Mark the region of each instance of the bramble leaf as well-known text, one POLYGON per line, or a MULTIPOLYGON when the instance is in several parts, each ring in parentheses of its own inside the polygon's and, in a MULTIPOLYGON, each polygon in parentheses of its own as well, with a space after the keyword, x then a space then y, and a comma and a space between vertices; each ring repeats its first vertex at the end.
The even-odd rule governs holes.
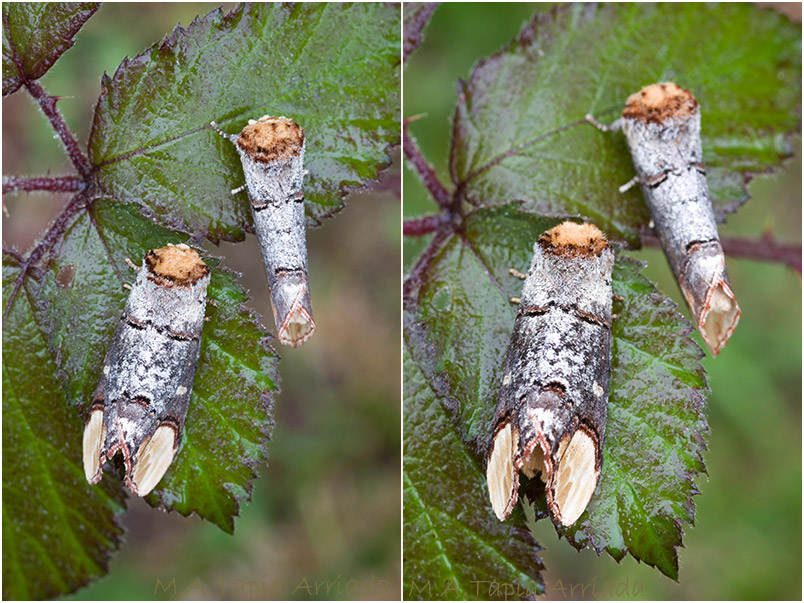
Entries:
MULTIPOLYGON (((83 419, 74 407, 68 406, 64 389, 56 376, 56 358, 47 341, 47 320, 37 298, 42 276, 31 272, 23 282, 5 319, 3 331, 3 598, 9 600, 42 600, 71 592, 106 572, 111 552, 121 544, 122 531, 116 517, 124 511, 125 497, 117 482, 110 480, 93 487, 85 481, 81 455, 83 419)), ((12 295, 21 273, 20 257, 3 252, 3 293, 4 307, 12 295)))
MULTIPOLYGON (((233 281, 233 275, 215 266, 207 297, 217 305, 208 304, 202 338, 201 354, 195 378, 182 445, 166 475, 147 500, 186 515, 194 512, 232 533, 240 501, 248 499, 256 466, 266 458, 265 446, 272 428, 272 399, 277 389, 277 356, 267 344, 268 334, 241 305, 247 296, 233 281)), ((126 263, 126 257, 139 266, 146 250, 186 241, 186 237, 167 231, 140 215, 135 205, 95 201, 88 212, 81 212, 68 227, 58 251, 52 256, 41 287, 43 316, 49 326, 49 346, 55 359, 68 402, 85 411, 100 377, 101 366, 129 292, 121 286, 134 281, 137 275, 126 263)), ((108 471, 103 479, 116 479, 108 471)))
POLYGON ((704 436, 708 431, 704 410, 705 373, 700 363, 703 353, 687 335, 693 327, 675 311, 675 304, 661 296, 647 279, 639 275, 640 263, 620 254, 613 270, 613 311, 618 317, 613 321, 612 371, 603 465, 599 486, 585 513, 564 535, 577 548, 590 545, 598 552, 604 550, 620 561, 628 552, 635 558, 655 567, 671 578, 678 580, 678 560, 676 548, 682 545, 682 525, 692 525, 694 517, 692 495, 698 494, 693 478, 705 470, 702 455, 705 448, 704 436))
POLYGON ((594 222, 609 235, 637 244, 639 227, 650 220, 638 186, 623 195, 617 189, 635 174, 623 134, 602 134, 583 120, 588 112, 609 123, 618 117, 627 97, 647 84, 670 80, 692 91, 701 105, 703 150, 711 193, 720 216, 748 199, 745 187, 752 174, 771 169, 793 152, 787 138, 800 128, 801 66, 801 29, 782 15, 747 4, 615 4, 562 6, 528 24, 510 46, 480 62, 459 92, 451 154, 451 175, 468 203, 477 206, 523 201, 523 209, 536 214, 559 216, 578 215, 594 222))
POLYGON ((406 352, 404 362, 405 421, 404 440, 404 533, 405 565, 403 599, 443 600, 516 598, 543 594, 542 563, 536 554, 538 548, 526 526, 524 515, 518 510, 507 523, 490 522, 483 468, 478 463, 476 456, 467 449, 445 404, 419 367, 406 352))
MULTIPOLYGON (((675 579, 678 568, 675 548, 681 544, 681 525, 692 522, 695 475, 705 469, 701 458, 706 430, 701 391, 707 388, 699 348, 687 336, 691 327, 646 279, 638 275, 639 264, 620 254, 613 274, 615 294, 624 298, 614 304, 612 372, 603 470, 600 483, 586 512, 566 535, 576 546, 591 545, 620 559, 628 552, 675 579)), ((522 282, 509 274, 508 269, 528 270, 535 238, 558 221, 535 217, 512 205, 477 210, 466 217, 459 233, 438 236, 429 256, 413 270, 406 289, 405 330, 407 350, 432 394, 428 410, 416 410, 421 402, 405 390, 406 429, 413 430, 412 418, 427 411, 427 417, 447 412, 453 422, 451 432, 460 436, 464 452, 473 459, 477 470, 451 485, 453 498, 485 490, 485 458, 516 309, 509 299, 520 295, 522 282)), ((438 468, 444 438, 428 436, 423 427, 419 437, 427 441, 420 464, 438 468)), ((479 515, 488 533, 494 533, 500 526, 487 498, 464 514, 479 515)), ((468 536, 447 526, 455 517, 440 517, 441 527, 452 539, 466 543, 468 536)), ((421 490, 441 488, 441 478, 418 485, 421 490)), ((407 563, 417 558, 412 550, 407 563)))
POLYGON ((240 240, 252 222, 246 194, 232 195, 230 191, 244 183, 242 167, 235 148, 208 126, 213 120, 230 133, 238 132, 249 120, 268 114, 292 117, 306 130, 305 168, 310 171, 304 185, 308 220, 314 223, 340 210, 346 192, 363 186, 391 162, 386 149, 399 141, 399 7, 375 3, 347 5, 334 3, 283 5, 258 4, 240 6, 227 15, 218 10, 174 32, 160 43, 120 65, 112 78, 104 78, 89 141, 90 161, 97 166, 98 191, 111 199, 136 202, 167 226, 217 239, 240 240))
POLYGON ((94 2, 73 3, 61 2, 26 2, 12 3, 3 3, 2 11, 3 21, 3 96, 13 93, 20 87, 25 79, 34 80, 42 77, 58 58, 74 44, 74 37, 87 20, 98 10, 100 3, 94 2))
POLYGON ((423 41, 424 31, 433 13, 437 7, 437 3, 422 3, 410 2, 403 5, 404 17, 403 29, 404 33, 403 61, 407 61, 408 58, 423 41))

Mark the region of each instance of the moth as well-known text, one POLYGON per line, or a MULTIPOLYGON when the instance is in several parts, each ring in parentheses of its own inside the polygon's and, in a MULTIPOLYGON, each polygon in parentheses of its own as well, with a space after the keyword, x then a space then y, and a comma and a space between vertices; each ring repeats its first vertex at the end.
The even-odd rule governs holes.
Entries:
POLYGON ((186 245, 169 245, 146 254, 105 358, 99 383, 93 395, 83 435, 83 464, 87 481, 93 485, 101 479, 104 459, 111 460, 119 451, 123 456, 126 486, 136 495, 145 496, 158 484, 172 462, 180 444, 199 357, 210 271, 197 252, 186 245))
POLYGON ((309 340, 315 330, 309 287, 303 188, 305 137, 303 129, 291 119, 266 115, 257 120, 250 120, 238 136, 226 134, 214 123, 210 124, 224 137, 234 144, 241 158, 254 221, 254 227, 261 249, 272 302, 272 307, 280 343, 297 347, 309 340))
POLYGON ((610 376, 612 303, 611 272, 615 257, 605 237, 595 225, 566 222, 545 232, 536 241, 531 265, 523 286, 519 307, 505 361, 502 380, 487 459, 487 487, 494 512, 501 521, 506 519, 517 502, 520 471, 532 479, 538 473, 545 484, 549 511, 555 520, 566 526, 574 524, 586 508, 595 490, 601 472, 610 376))
POLYGON ((628 98, 621 117, 610 126, 601 126, 590 115, 586 118, 602 130, 621 129, 627 138, 637 176, 631 181, 639 183, 650 211, 657 235, 703 339, 714 355, 718 354, 726 344, 736 328, 741 312, 729 281, 708 187, 702 153, 700 108, 692 93, 671 82, 648 85, 628 98))

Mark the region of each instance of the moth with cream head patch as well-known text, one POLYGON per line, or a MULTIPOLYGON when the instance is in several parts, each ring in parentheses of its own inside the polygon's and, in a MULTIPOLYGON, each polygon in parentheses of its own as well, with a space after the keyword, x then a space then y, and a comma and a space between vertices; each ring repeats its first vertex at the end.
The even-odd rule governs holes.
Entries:
POLYGON ((701 117, 699 105, 690 92, 671 82, 649 85, 629 97, 621 117, 610 126, 601 126, 589 114, 586 118, 601 130, 622 129, 626 136, 637 174, 634 180, 640 184, 654 223, 655 229, 681 290, 695 319, 702 338, 715 356, 721 351, 736 328, 741 312, 729 282, 703 164, 701 136, 701 117))
POLYGON ((261 249, 272 301, 272 307, 280 343, 294 347, 300 346, 313 335, 315 328, 309 290, 303 187, 304 132, 291 118, 265 116, 257 120, 251 120, 238 136, 225 134, 213 121, 211 125, 224 137, 234 143, 241 158, 257 236, 261 249))
POLYGON ((197 252, 186 245, 179 244, 149 251, 145 257, 104 361, 100 381, 94 393, 83 435, 83 464, 87 481, 93 485, 101 479, 104 460, 111 460, 118 452, 122 452, 125 469, 125 483, 134 494, 145 496, 158 484, 172 462, 180 444, 199 357, 210 271, 197 252))
POLYGON ((566 222, 542 234, 535 244, 532 263, 523 286, 519 307, 503 370, 503 376, 487 460, 487 485, 493 509, 500 521, 506 519, 517 502, 520 470, 529 478, 539 474, 545 484, 549 510, 555 520, 566 526, 574 524, 586 508, 595 490, 601 472, 610 375, 612 303, 611 274, 614 256, 603 234, 594 226, 566 222))

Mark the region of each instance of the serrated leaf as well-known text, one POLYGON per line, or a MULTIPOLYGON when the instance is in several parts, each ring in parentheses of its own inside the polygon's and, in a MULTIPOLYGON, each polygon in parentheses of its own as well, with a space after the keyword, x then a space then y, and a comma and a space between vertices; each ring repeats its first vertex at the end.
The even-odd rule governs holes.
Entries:
POLYGON ((408 57, 414 52, 423 41, 424 31, 433 13, 437 7, 439 3, 428 3, 408 2, 403 5, 404 17, 403 28, 404 34, 403 61, 407 61, 408 57))
POLYGON ((637 559, 656 567, 670 578, 678 579, 678 560, 676 548, 682 545, 682 525, 694 523, 694 506, 691 496, 698 493, 693 480, 695 475, 705 471, 702 455, 705 445, 703 435, 709 431, 703 412, 705 404, 701 392, 706 389, 705 375, 699 361, 703 354, 686 335, 692 327, 675 311, 675 304, 661 297, 650 282, 638 274, 641 264, 620 254, 612 274, 615 299, 613 310, 618 316, 613 322, 612 372, 603 466, 599 485, 585 513, 569 530, 559 529, 577 549, 590 545, 599 552, 605 550, 619 561, 629 552, 637 559))
POLYGON ((208 126, 213 119, 227 132, 239 132, 249 119, 268 114, 290 116, 306 130, 305 166, 310 174, 304 185, 308 220, 315 223, 341 209, 344 194, 378 176, 379 170, 390 163, 386 147, 399 141, 399 7, 373 3, 348 5, 335 3, 284 5, 257 4, 241 6, 226 15, 219 10, 176 30, 163 41, 133 59, 124 61, 111 79, 105 77, 95 113, 89 144, 90 161, 96 166, 99 191, 110 198, 138 203, 165 225, 216 239, 239 240, 252 223, 246 195, 232 196, 231 190, 243 184, 243 170, 235 148, 208 126))
MULTIPOLYGON (((701 392, 706 387, 700 349, 687 336, 691 327, 647 280, 637 274, 638 263, 620 255, 613 274, 615 294, 624 297, 614 305, 613 364, 603 468, 600 484, 586 512, 567 536, 577 547, 589 544, 620 559, 628 552, 672 577, 677 577, 676 547, 681 544, 681 525, 692 522, 695 475, 704 470, 701 454, 704 448, 703 435, 706 431, 701 392)), ((504 360, 517 310, 509 300, 520 295, 522 282, 509 274, 509 267, 522 271, 529 267, 535 238, 558 221, 533 217, 514 205, 476 210, 466 218, 460 233, 441 235, 424 261, 413 270, 414 285, 407 290, 405 330, 408 350, 430 388, 455 419, 454 428, 480 468, 484 468, 504 360)), ((453 488, 485 489, 484 472, 478 471, 453 488)), ((487 500, 483 510, 489 531, 498 523, 487 500)), ((406 429, 410 419, 411 398, 406 394, 406 429)))
POLYGON ((541 594, 544 589, 541 573, 544 567, 536 554, 538 548, 526 526, 524 515, 519 513, 507 523, 489 522, 486 488, 482 478, 484 472, 477 459, 466 447, 448 413, 421 369, 406 352, 404 360, 405 420, 404 443, 404 550, 405 562, 403 599, 443 600, 519 598, 541 594))
POLYGON ((74 44, 74 37, 83 25, 98 9, 101 4, 94 2, 75 3, 55 2, 24 2, 14 3, 6 2, 2 6, 3 24, 3 97, 17 90, 26 79, 33 80, 42 77, 58 58, 74 44))
MULTIPOLYGON (((22 284, 7 315, 3 331, 3 598, 40 600, 71 592, 106 572, 110 553, 120 545, 123 531, 116 518, 124 509, 124 496, 118 484, 108 481, 92 488, 84 477, 81 453, 83 419, 76 410, 68 405, 64 391, 56 377, 56 361, 47 344, 46 319, 36 299, 41 281, 32 273, 22 284)), ((10 299, 21 270, 19 258, 11 254, 3 253, 3 305, 10 299)))
POLYGON ((459 92, 451 154, 451 174, 469 204, 482 205, 524 201, 523 209, 542 215, 580 215, 595 222, 609 234, 636 244, 638 227, 650 219, 638 187, 620 195, 618 188, 635 174, 624 137, 619 133, 603 134, 584 122, 586 112, 612 122, 619 114, 627 97, 647 84, 671 80, 692 91, 701 105, 704 160, 710 170, 709 186, 719 213, 747 199, 745 186, 750 174, 770 169, 792 153, 787 137, 800 128, 801 66, 801 29, 779 14, 747 4, 651 3, 611 3, 599 5, 563 5, 546 16, 537 16, 509 47, 480 62, 459 92))
MULTIPOLYGON (((194 512, 231 533, 241 500, 248 500, 257 465, 266 459, 265 446, 273 426, 271 401, 277 389, 277 355, 267 344, 268 334, 240 304, 248 299, 240 287, 233 283, 233 274, 215 266, 207 297, 217 305, 208 304, 199 360, 182 445, 166 475, 147 499, 149 503, 186 514, 194 512)), ((40 294, 49 331, 49 346, 57 362, 68 401, 86 411, 99 378, 102 364, 128 294, 121 284, 135 281, 136 273, 126 263, 127 258, 139 265, 148 249, 186 241, 185 237, 162 228, 140 215, 135 205, 96 201, 71 222, 57 251, 51 257, 40 294)), ((117 479, 107 472, 103 481, 117 479)))

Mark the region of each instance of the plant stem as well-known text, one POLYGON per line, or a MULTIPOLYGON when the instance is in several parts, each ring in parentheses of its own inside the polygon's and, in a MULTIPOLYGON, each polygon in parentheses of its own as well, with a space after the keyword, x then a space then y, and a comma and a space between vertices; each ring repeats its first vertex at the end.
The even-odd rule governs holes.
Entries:
POLYGON ((36 264, 46 251, 51 250, 61 238, 70 223, 73 216, 80 210, 86 207, 87 199, 84 193, 78 192, 71 200, 65 209, 61 212, 45 234, 28 256, 20 268, 20 273, 12 285, 13 288, 5 307, 2 320, 4 325, 15 299, 24 281, 29 269, 36 264))
POLYGON ((24 84, 29 93, 35 98, 60 138, 74 166, 82 177, 87 177, 91 171, 91 166, 88 160, 81 151, 75 138, 60 113, 56 107, 56 98, 49 95, 37 81, 26 80, 24 84))
MULTIPOLYGON (((782 263, 802 274, 802 249, 800 244, 786 244, 776 241, 770 232, 765 232, 761 238, 756 240, 739 238, 721 238, 721 244, 725 254, 735 257, 741 257, 761 261, 782 263)), ((660 243, 657 237, 652 233, 643 229, 640 234, 643 246, 660 247, 660 243)))
POLYGON ((451 197, 449 193, 439 180, 432 168, 423 156, 414 139, 410 136, 405 128, 403 128, 403 147, 405 155, 421 178, 423 183, 441 209, 449 210, 451 203, 451 197))
POLYGON ((3 178, 2 190, 3 194, 16 191, 39 191, 62 192, 77 192, 83 189, 85 185, 84 181, 74 176, 52 177, 47 176, 43 177, 35 177, 5 176, 3 178))
POLYGON ((432 215, 419 218, 415 218, 403 221, 403 235, 416 237, 425 235, 433 232, 444 223, 444 217, 441 215, 432 215))

